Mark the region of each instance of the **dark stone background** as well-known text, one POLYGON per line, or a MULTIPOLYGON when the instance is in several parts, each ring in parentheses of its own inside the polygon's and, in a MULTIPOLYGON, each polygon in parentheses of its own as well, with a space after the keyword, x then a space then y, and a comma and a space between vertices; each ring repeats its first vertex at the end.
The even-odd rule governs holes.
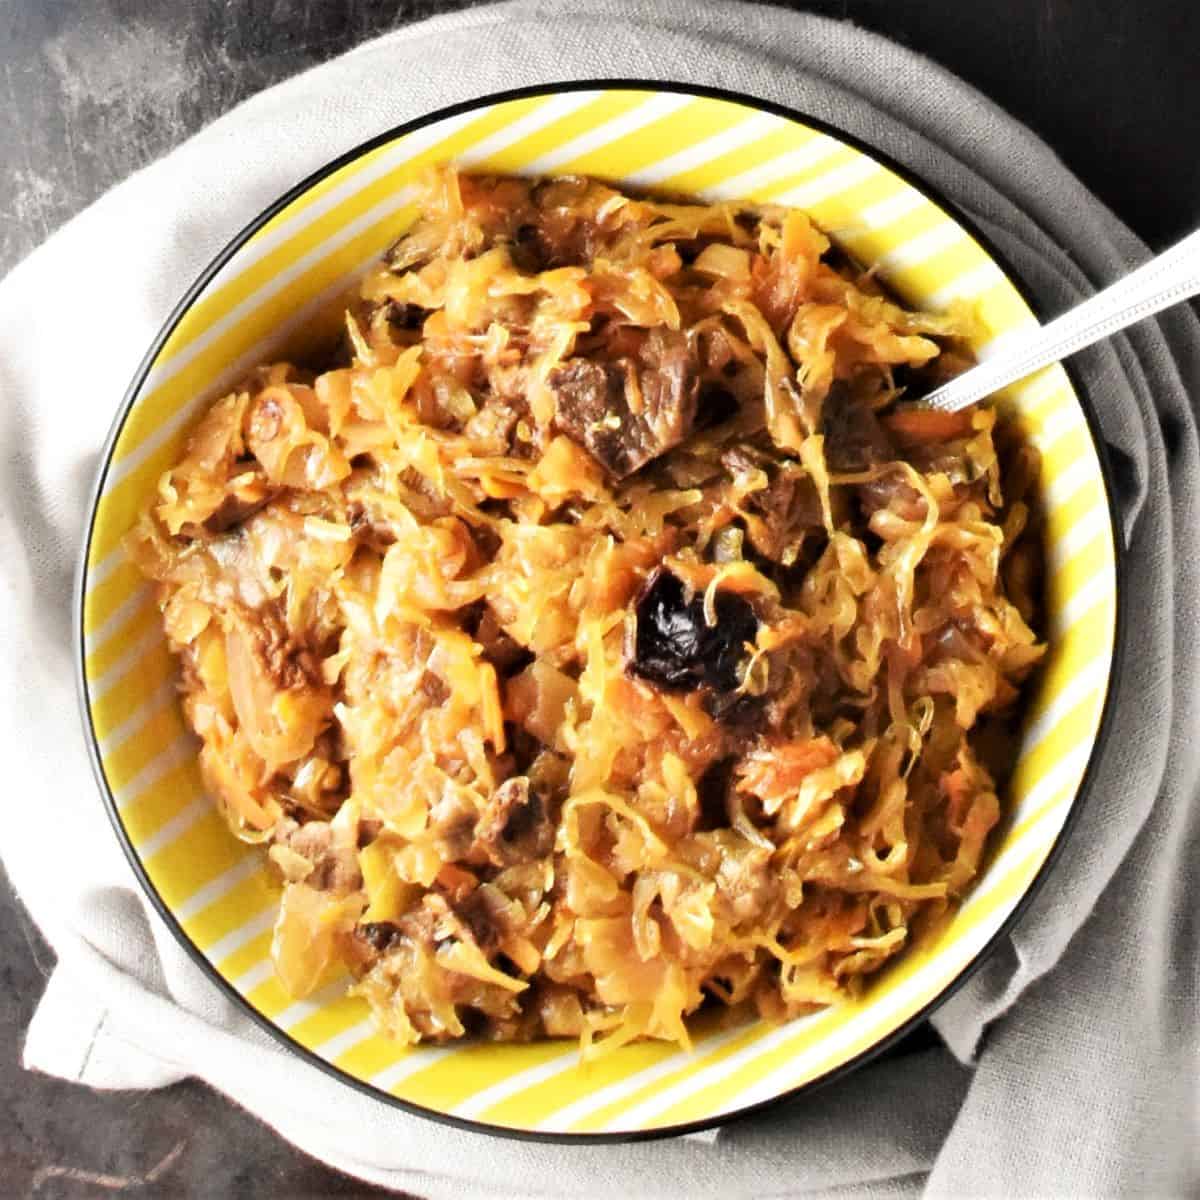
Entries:
MULTIPOLYGON (((71 215, 134 169, 149 162, 239 100, 370 36, 461 3, 420 0, 0 0, 0 272, 7 270, 71 215)), ((1196 97, 1200 7, 1194 0, 820 0, 792 5, 852 20, 906 42, 954 70, 1040 133, 1090 186, 1153 247, 1160 248, 1196 225, 1200 216, 1200 101, 1196 97)), ((21 1040, 53 957, 0 878, 0 1194, 76 1197, 128 1193, 187 1197, 358 1196, 381 1194, 314 1163, 200 1083, 187 1083, 153 1094, 95 1093, 21 1071, 21 1040)))

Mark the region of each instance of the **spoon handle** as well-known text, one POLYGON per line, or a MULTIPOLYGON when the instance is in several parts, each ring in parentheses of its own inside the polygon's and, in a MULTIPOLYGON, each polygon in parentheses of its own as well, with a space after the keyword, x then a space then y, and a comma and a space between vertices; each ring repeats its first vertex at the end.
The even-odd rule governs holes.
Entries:
POLYGON ((1024 377, 1163 309, 1200 293, 1200 231, 1196 231, 1120 280, 966 372, 928 394, 923 403, 943 411, 957 411, 1024 377))

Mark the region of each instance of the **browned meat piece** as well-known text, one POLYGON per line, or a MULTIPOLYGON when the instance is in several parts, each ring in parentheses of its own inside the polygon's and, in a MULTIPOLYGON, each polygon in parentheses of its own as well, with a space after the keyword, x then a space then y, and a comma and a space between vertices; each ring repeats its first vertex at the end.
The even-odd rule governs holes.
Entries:
POLYGON ((501 676, 506 676, 519 670, 531 661, 531 654, 503 630, 493 610, 484 602, 473 636, 475 641, 482 647, 484 655, 501 676))
POLYGON ((474 832, 476 841, 496 866, 509 866, 549 854, 553 848, 555 829, 542 795, 531 787, 527 776, 517 776, 506 781, 494 791, 478 820, 474 832))
POLYGON ((746 530, 754 549, 774 561, 780 561, 788 547, 796 544, 807 530, 822 528, 823 521, 818 490, 806 470, 792 460, 778 461, 748 446, 735 446, 722 454, 721 463, 734 474, 757 469, 766 473, 768 486, 748 493, 742 500, 742 507, 747 517, 746 530))
POLYGON ((510 932, 507 914, 507 901, 503 894, 493 886, 484 884, 453 905, 456 914, 468 929, 482 952, 490 958, 510 932))
POLYGON ((870 406, 855 396, 846 384, 837 381, 832 386, 824 402, 822 413, 822 429, 825 455, 829 468, 836 472, 854 472, 898 458, 895 447, 870 406))
POLYGON ((699 386, 695 356, 684 335, 655 329, 645 341, 637 364, 627 358, 604 364, 584 359, 573 359, 551 372, 548 382, 556 395, 556 422, 561 429, 590 452, 616 478, 620 480, 686 439, 695 421, 699 386))
POLYGON ((245 628, 251 635, 251 648, 266 673, 279 689, 323 686, 318 659, 309 647, 298 641, 288 627, 279 601, 274 601, 257 610, 255 620, 246 624, 245 628))
POLYGON ((464 435, 485 444, 492 452, 501 455, 509 453, 514 432, 522 414, 521 407, 504 397, 489 397, 463 427, 464 435))
POLYGON ((285 827, 276 834, 276 844, 292 854, 306 860, 313 869, 302 878, 304 882, 315 889, 345 896, 360 887, 362 882, 355 849, 352 845, 340 845, 335 841, 331 824, 323 821, 310 821, 302 825, 285 827))
POLYGON ((260 481, 243 488, 239 492, 226 495, 219 506, 203 523, 203 528, 207 533, 215 535, 222 534, 241 523, 266 506, 273 497, 274 492, 267 489, 265 481, 260 481))
POLYGON ((452 791, 448 791, 432 807, 429 814, 429 829, 434 837, 434 844, 440 858, 446 863, 465 859, 471 850, 476 819, 475 810, 468 802, 460 798, 452 791))

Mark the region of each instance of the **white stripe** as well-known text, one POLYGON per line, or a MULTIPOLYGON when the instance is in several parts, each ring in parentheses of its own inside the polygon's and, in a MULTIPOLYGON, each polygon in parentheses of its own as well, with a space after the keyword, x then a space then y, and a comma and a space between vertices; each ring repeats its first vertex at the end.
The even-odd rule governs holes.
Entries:
POLYGON ((557 1057, 538 1066, 517 1072, 474 1094, 452 1109, 454 1115, 466 1118, 474 1118, 493 1105, 512 1095, 534 1086, 568 1070, 580 1068, 579 1047, 572 1044, 557 1057))
POLYGON ((285 1009, 273 1020, 278 1027, 286 1030, 321 1011, 326 1005, 344 997, 347 990, 347 980, 343 977, 334 980, 307 997, 296 1001, 285 1009))
POLYGON ((579 157, 626 136, 654 121, 677 111, 693 101, 694 97, 684 94, 660 93, 645 101, 633 109, 598 126, 528 163, 522 167, 522 174, 545 174, 579 157))
POLYGON ((400 1060, 371 1077, 369 1081, 373 1086, 381 1090, 391 1092, 397 1083, 409 1076, 453 1054, 456 1050, 425 1046, 410 1048, 400 1060))
POLYGON ((1106 656, 1090 663, 1066 684, 1047 708, 1026 729, 1022 738, 1019 760, 1026 759, 1046 738, 1063 718, 1082 702, 1104 687, 1107 679, 1109 663, 1106 656))
POLYGON ((566 92, 556 96, 516 121, 474 144, 457 157, 456 161, 459 166, 471 166, 499 153, 523 139, 600 97, 605 93, 599 91, 566 92))
MULTIPOLYGON (((1065 795, 1071 795, 1077 787, 1088 762, 1092 748, 1090 738, 1065 755, 1040 777, 1035 785, 1021 797, 1012 812, 1013 822, 1019 822, 1045 804, 1065 795)), ((1046 817, 1042 816, 1033 828, 1039 828, 1046 817)), ((1033 831, 1031 828, 1021 840, 1026 840, 1033 831)), ((995 863, 985 878, 989 878, 996 867, 995 863)))
MULTIPOLYGON (((596 1090, 560 1109, 539 1123, 538 1129, 548 1131, 565 1131, 593 1113, 688 1064, 693 1059, 686 1052, 680 1051, 659 1062, 596 1090)), ((724 1031, 696 1046, 694 1054, 714 1053, 747 1031, 748 1025, 742 1025, 724 1031)))
POLYGON ((623 176, 621 181, 628 187, 647 187, 684 173, 767 135, 789 123, 768 113, 755 113, 738 124, 685 148, 652 165, 623 176))
POLYGON ((943 251, 967 240, 966 232, 951 221, 946 221, 900 244, 878 258, 875 265, 885 273, 915 266, 943 251))
POLYGON ((144 698, 138 709, 111 730, 104 737, 97 740, 97 747, 102 758, 111 753, 132 735, 139 731, 154 715, 169 704, 177 696, 174 677, 170 677, 144 698))
POLYGON ((119 810, 124 810, 170 771, 196 754, 196 742, 189 733, 180 736, 158 753, 133 776, 123 788, 117 790, 114 797, 119 810))
MULTIPOLYGON (((256 874, 264 865, 258 853, 248 850, 242 860, 194 893, 176 909, 176 916, 181 922, 186 922, 212 904, 220 900, 242 882, 256 874)), ((215 951, 215 947, 210 953, 210 958, 215 951)))
POLYGON ((906 185, 898 193, 863 209, 857 216, 857 222, 871 230, 879 230, 892 224, 929 204, 928 200, 915 189, 906 185))
POLYGON ((1048 556, 1052 572, 1059 571, 1068 560, 1090 542, 1109 529, 1109 520, 1107 511, 1099 507, 1088 510, 1082 517, 1075 521, 1063 537, 1053 543, 1048 556))
POLYGON ((1066 505, 1085 486, 1095 478, 1095 471, 1091 455, 1085 452, 1060 471, 1050 476, 1045 485, 1047 507, 1052 511, 1066 505))
POLYGON ((1056 399, 1061 399, 1063 403, 1075 404, 1075 396, 1065 375, 1060 366, 1050 366, 1014 386, 1013 394, 1022 413, 1034 414, 1039 411, 1049 402, 1056 399))
POLYGON ((1043 422, 1037 434, 1036 444, 1039 451, 1045 455, 1062 438, 1085 427, 1080 411, 1073 405, 1064 404, 1053 411, 1043 422))
POLYGON ((698 193, 701 198, 712 202, 729 199, 738 199, 759 191, 766 186, 793 175, 799 174, 827 159, 843 148, 842 144, 822 134, 818 134, 798 148, 704 189, 698 193))
MULTIPOLYGON (((120 678, 153 645, 163 639, 163 633, 157 624, 153 624, 132 642, 127 650, 102 671, 88 680, 90 694, 94 697, 102 695, 108 683, 120 678)), ((113 553, 121 554, 123 550, 118 546, 113 553)))
POLYGON ((275 923, 277 905, 272 905, 258 914, 210 946, 204 953, 206 958, 213 964, 219 964, 225 960, 259 936, 269 930, 275 923))
POLYGON ((89 593, 104 582, 122 562, 128 562, 128 559, 119 546, 93 567, 89 565, 85 570, 87 582, 87 589, 89 593))
POLYGON ((137 585, 127 598, 95 629, 87 633, 84 640, 85 653, 89 654, 98 646, 104 643, 113 632, 124 624, 131 617, 145 607, 149 606, 153 598, 153 590, 147 581, 137 585))
POLYGON ((368 1018, 359 1022, 337 1035, 314 1047, 314 1051, 328 1061, 332 1061, 357 1044, 379 1034, 379 1030, 374 1021, 368 1018))
POLYGON ((269 957, 260 960, 234 979, 230 981, 241 995, 246 996, 263 983, 273 977, 274 973, 273 964, 269 957))
POLYGON ((981 294, 1005 278, 999 267, 989 259, 978 267, 959 275, 927 298, 922 306, 928 311, 942 311, 956 300, 973 298, 981 294))
POLYGON ((248 921, 238 928, 222 938, 206 951, 206 956, 213 964, 218 964, 256 938, 272 928, 277 914, 277 905, 273 905, 248 921))
POLYGON ((860 156, 841 166, 837 167, 772 198, 775 203, 803 209, 809 209, 881 173, 883 169, 871 159, 860 156))
POLYGON ((1112 573, 1108 570, 1102 569, 1090 578, 1087 583, 1076 590, 1058 614, 1058 620, 1054 622, 1056 629, 1056 637, 1061 637, 1071 626, 1112 595, 1112 573))
POLYGON ((144 861, 150 858, 190 829, 212 810, 212 804, 207 796, 200 796, 189 804, 152 835, 137 846, 139 858, 144 861))

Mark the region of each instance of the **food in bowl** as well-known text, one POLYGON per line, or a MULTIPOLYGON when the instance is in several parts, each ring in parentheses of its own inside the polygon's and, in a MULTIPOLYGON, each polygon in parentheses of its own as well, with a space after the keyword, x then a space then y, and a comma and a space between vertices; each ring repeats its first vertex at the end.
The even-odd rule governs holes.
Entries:
POLYGON ((953 416, 920 409, 912 397, 964 364, 965 315, 906 312, 795 209, 635 198, 595 180, 471 177, 446 168, 429 178, 421 217, 368 276, 346 314, 346 349, 337 363, 263 366, 207 411, 126 543, 139 568, 155 583, 205 781, 237 837, 262 843, 283 884, 272 954, 281 980, 298 997, 347 968, 384 1031, 401 1042, 577 1036, 592 1055, 641 1037, 689 1042, 685 1019, 707 1000, 783 1019, 855 994, 871 974, 943 920, 980 871, 1025 680, 1038 663, 1037 454, 986 405, 953 416))

